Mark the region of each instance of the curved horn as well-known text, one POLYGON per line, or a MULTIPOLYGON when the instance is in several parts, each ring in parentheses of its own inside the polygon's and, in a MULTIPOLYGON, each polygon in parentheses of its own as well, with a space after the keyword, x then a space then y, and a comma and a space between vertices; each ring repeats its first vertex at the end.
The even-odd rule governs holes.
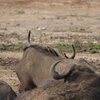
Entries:
POLYGON ((29 31, 28 36, 28 43, 31 44, 31 43, 30 40, 31 42, 30 34, 31 36, 31 31, 29 31))
POLYGON ((74 46, 75 45, 72 45, 73 51, 73 55, 70 57, 67 56, 65 52, 64 55, 67 59, 69 58, 70 59, 74 59, 76 54, 76 50, 74 46))
POLYGON ((55 68, 57 65, 58 64, 62 61, 60 60, 58 61, 57 61, 51 65, 50 72, 50 73, 53 77, 55 80, 63 79, 63 77, 65 82, 67 78, 71 73, 72 73, 75 67, 75 65, 72 65, 71 68, 66 71, 67 72, 63 74, 59 74, 59 73, 55 71, 55 68))
POLYGON ((53 78, 57 80, 61 79, 65 77, 65 75, 59 75, 58 72, 55 71, 55 67, 58 66, 56 65, 62 61, 56 61, 56 62, 52 64, 50 69, 50 73, 53 77, 53 78))

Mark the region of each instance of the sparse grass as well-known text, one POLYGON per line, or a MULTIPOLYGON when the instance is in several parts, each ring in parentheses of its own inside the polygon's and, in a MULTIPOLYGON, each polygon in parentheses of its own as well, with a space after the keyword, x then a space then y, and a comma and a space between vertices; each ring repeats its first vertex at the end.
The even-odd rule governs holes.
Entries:
POLYGON ((17 14, 25 14, 25 11, 23 10, 19 10, 15 12, 17 12, 17 14))
POLYGON ((90 44, 84 47, 88 49, 86 50, 92 53, 95 53, 100 52, 100 44, 90 44))
POLYGON ((0 32, 0 36, 4 36, 5 32, 0 32))
POLYGON ((90 44, 89 47, 91 49, 93 49, 100 50, 100 44, 90 44))
POLYGON ((7 34, 4 32, 0 32, 0 36, 8 36, 6 37, 10 36, 19 37, 19 34, 16 32, 12 32, 8 34, 7 34))
POLYGON ((13 32, 9 34, 12 36, 19 37, 19 34, 17 32, 13 32))
POLYGON ((17 32, 13 32, 9 34, 11 35, 15 35, 15 36, 19 34, 17 32))
MULTIPOLYGON (((100 44, 92 44, 82 45, 78 42, 76 43, 79 43, 77 47, 75 44, 75 47, 78 53, 79 52, 87 52, 96 53, 100 52, 100 44)), ((58 48, 60 50, 70 52, 72 51, 72 49, 71 45, 66 44, 62 44, 58 43, 59 44, 52 44, 51 47, 56 48, 58 48)))
MULTIPOLYGON (((79 52, 87 52, 96 53, 100 52, 100 44, 89 44, 85 45, 81 45, 81 48, 80 48, 76 46, 75 47, 78 53, 79 52)), ((19 43, 17 44, 8 44, 10 45, 4 44, 0 44, 0 50, 7 51, 19 51, 23 50, 23 49, 25 46, 25 44, 19 43)), ((56 48, 62 51, 71 52, 72 52, 72 46, 68 44, 62 44, 58 43, 56 44, 52 44, 51 47, 56 48)))
POLYGON ((71 45, 66 44, 62 44, 58 43, 59 44, 52 44, 51 47, 56 48, 58 48, 60 50, 70 52, 72 51, 72 49, 71 45))
POLYGON ((19 51, 23 49, 24 45, 20 43, 21 44, 8 44, 10 45, 4 44, 0 44, 0 50, 7 51, 19 51))

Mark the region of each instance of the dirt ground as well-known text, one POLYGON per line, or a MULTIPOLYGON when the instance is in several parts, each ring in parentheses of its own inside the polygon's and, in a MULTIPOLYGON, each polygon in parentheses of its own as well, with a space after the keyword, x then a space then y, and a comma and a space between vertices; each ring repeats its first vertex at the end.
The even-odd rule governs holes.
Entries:
MULTIPOLYGON (((100 44, 100 4, 99 0, 71 0, 43 0, 0 0, 0 44, 9 44, 14 43, 12 44, 23 43, 27 43, 27 34, 30 29, 32 32, 32 39, 33 43, 42 43, 48 45, 54 43, 73 43, 76 41, 78 41, 85 44, 91 43, 96 44, 100 44)), ((10 84, 17 93, 18 93, 19 80, 18 79, 14 70, 16 65, 20 60, 22 56, 22 52, 0 51, 0 79, 5 81, 10 84)), ((93 54, 89 53, 83 53, 85 52, 81 53, 77 53, 76 59, 77 58, 84 58, 88 60, 90 62, 94 64, 99 68, 100 68, 100 52, 98 53, 93 54)))

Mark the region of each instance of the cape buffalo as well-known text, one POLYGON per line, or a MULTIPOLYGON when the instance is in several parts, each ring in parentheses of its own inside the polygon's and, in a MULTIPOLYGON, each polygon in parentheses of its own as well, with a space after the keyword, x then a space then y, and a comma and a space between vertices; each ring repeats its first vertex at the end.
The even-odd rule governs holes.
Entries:
POLYGON ((15 100, 15 99, 17 95, 16 94, 9 85, 5 82, 0 80, 0 100, 15 100))
MULTIPOLYGON (((21 95, 16 98, 16 100, 100 100, 100 77, 93 71, 94 69, 90 71, 85 69, 86 70, 81 70, 85 68, 78 69, 77 72, 75 67, 74 69, 67 77, 68 79, 68 76, 71 81, 72 79, 72 82, 65 82, 56 80, 52 80, 52 82, 47 83, 47 87, 45 88, 43 87, 31 90, 21 94, 21 95), (76 77, 78 78, 75 78, 76 77), (49 84, 51 85, 48 85, 49 84)), ((55 65, 56 64, 59 62, 55 62, 53 66, 54 69, 55 65)), ((55 70, 51 68, 51 72, 53 70, 55 70)), ((89 66, 88 68, 90 69, 89 66)))
POLYGON ((100 100, 100 79, 97 79, 93 78, 93 80, 87 80, 87 82, 85 81, 83 81, 79 83, 75 83, 65 84, 66 83, 55 85, 54 87, 46 88, 47 89, 39 88, 35 89, 31 91, 26 91, 28 92, 23 93, 15 99, 18 100, 100 100))
POLYGON ((74 47, 72 44, 73 51, 74 51, 72 56, 70 58, 66 57, 68 56, 55 49, 49 47, 45 47, 38 45, 31 45, 30 39, 30 35, 31 33, 29 30, 28 39, 29 46, 27 46, 24 50, 23 58, 22 58, 20 62, 16 67, 16 72, 19 79, 23 88, 25 91, 28 90, 35 88, 39 85, 38 84, 44 80, 45 80, 51 77, 50 73, 49 75, 50 69, 51 64, 55 62, 56 60, 69 59, 74 59, 76 52, 74 47))
POLYGON ((99 76, 100 76, 100 74, 97 70, 96 66, 93 65, 87 62, 85 59, 81 58, 79 59, 73 59, 75 60, 68 59, 64 61, 65 60, 60 61, 62 60, 57 61, 51 65, 53 66, 50 67, 51 77, 52 75, 54 79, 59 80, 64 78, 64 82, 68 82, 76 80, 76 78, 80 78, 78 76, 81 74, 78 75, 79 72, 85 72, 94 73, 99 76), (56 71, 55 70, 58 64, 61 63, 61 62, 66 64, 66 66, 64 70, 66 70, 62 73, 61 71, 63 70, 60 70, 60 72, 61 74, 60 74, 56 71), (76 73, 77 71, 77 74, 72 74, 75 73, 76 73))

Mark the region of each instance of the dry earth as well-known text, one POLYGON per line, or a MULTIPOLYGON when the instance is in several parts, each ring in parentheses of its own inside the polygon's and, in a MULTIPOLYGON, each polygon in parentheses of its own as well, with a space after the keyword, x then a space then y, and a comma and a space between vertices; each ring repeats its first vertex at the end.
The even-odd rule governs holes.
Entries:
MULTIPOLYGON (((99 0, 49 0, 0 0, 0 44, 12 44, 23 43, 23 44, 27 42, 27 36, 28 30, 32 30, 33 34, 32 40, 35 40, 32 42, 37 43, 49 44, 56 43, 73 43, 76 41, 78 41, 82 43, 91 43, 100 44, 100 4, 99 0)), ((17 78, 16 74, 14 70, 17 63, 18 63, 22 56, 22 52, 8 52, 0 51, 0 79, 5 81, 9 83, 18 94, 18 91, 19 81, 17 78)), ((76 57, 77 58, 84 58, 96 65, 100 68, 100 53, 93 54, 87 53, 78 53, 76 57)))

